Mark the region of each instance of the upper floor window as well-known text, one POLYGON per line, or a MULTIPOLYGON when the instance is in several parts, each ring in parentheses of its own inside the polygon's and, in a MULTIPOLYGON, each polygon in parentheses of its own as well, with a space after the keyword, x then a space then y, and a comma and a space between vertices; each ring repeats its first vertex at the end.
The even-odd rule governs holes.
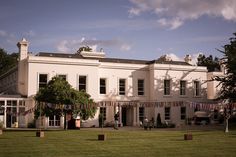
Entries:
POLYGON ((180 95, 186 95, 186 81, 180 81, 180 95))
POLYGON ((144 95, 144 80, 142 79, 138 79, 138 95, 144 95))
POLYGON ((164 95, 170 95, 170 80, 164 80, 164 95))
POLYGON ((194 81, 194 96, 200 96, 200 82, 198 81, 194 81))
POLYGON ((79 91, 83 90, 86 91, 86 76, 79 76, 79 91))
POLYGON ((60 75, 56 75, 63 80, 67 81, 67 75, 66 75, 58 74, 60 75))
POLYGON ((100 94, 106 94, 106 79, 102 78, 100 78, 100 94))
POLYGON ((126 83, 125 79, 119 79, 119 95, 125 95, 125 88, 126 90, 125 85, 125 81, 126 83))
POLYGON ((39 74, 39 83, 38 81, 39 88, 44 88, 47 84, 48 79, 48 75, 46 74, 39 74))
POLYGON ((170 107, 165 107, 165 120, 170 120, 170 107))

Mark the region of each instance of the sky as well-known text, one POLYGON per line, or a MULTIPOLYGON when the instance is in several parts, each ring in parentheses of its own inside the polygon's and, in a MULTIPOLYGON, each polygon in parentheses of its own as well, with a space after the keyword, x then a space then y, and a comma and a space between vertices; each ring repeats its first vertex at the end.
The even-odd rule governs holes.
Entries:
POLYGON ((136 0, 39 0, 0 0, 0 47, 5 49, 8 53, 19 52, 16 43, 25 37, 30 43, 29 51, 35 54, 39 52, 74 53, 82 46, 89 46, 98 52, 102 47, 106 54, 106 57, 115 58, 122 58, 148 60, 156 59, 163 55, 168 54, 174 60, 181 60, 186 54, 190 54, 194 58, 200 53, 221 57, 223 55, 216 49, 221 49, 225 44, 229 43, 229 39, 236 30, 236 0, 136 0))

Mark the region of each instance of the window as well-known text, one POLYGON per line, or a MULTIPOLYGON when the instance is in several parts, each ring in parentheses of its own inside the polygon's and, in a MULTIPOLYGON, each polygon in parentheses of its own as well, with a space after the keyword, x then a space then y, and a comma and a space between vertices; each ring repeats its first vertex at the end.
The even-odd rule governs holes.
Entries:
POLYGON ((142 79, 138 79, 138 95, 144 95, 144 80, 142 79))
POLYGON ((67 75, 62 75, 60 74, 56 76, 58 76, 58 77, 66 81, 67 81, 67 75))
POLYGON ((181 120, 185 120, 186 116, 186 107, 182 107, 180 108, 181 116, 181 120))
POLYGON ((186 81, 180 81, 180 95, 186 95, 186 81))
POLYGON ((48 79, 48 75, 46 74, 39 74, 39 88, 44 88, 47 84, 48 79))
POLYGON ((86 91, 86 76, 79 76, 79 91, 83 90, 86 91))
POLYGON ((53 115, 49 116, 49 126, 52 127, 59 127, 60 125, 60 116, 56 115, 53 115))
POLYGON ((143 122, 144 118, 144 107, 139 107, 139 121, 142 122, 143 122))
POLYGON ((5 107, 4 109, 5 102, 4 101, 0 101, 0 115, 4 115, 4 113, 5 107))
POLYGON ((164 95, 170 95, 170 80, 164 80, 164 95))
POLYGON ((103 117, 103 123, 106 119, 106 107, 100 107, 100 115, 104 116, 103 117))
POLYGON ((170 107, 165 107, 165 120, 170 120, 170 107))
POLYGON ((200 82, 198 81, 194 81, 194 96, 200 96, 200 82))
POLYGON ((119 95, 125 95, 125 79, 119 79, 119 95))
POLYGON ((100 78, 100 94, 106 94, 106 79, 100 78))

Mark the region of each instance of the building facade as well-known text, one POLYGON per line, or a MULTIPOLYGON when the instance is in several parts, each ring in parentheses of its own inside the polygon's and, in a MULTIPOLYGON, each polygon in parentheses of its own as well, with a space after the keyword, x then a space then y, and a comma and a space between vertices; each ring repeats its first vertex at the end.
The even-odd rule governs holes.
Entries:
MULTIPOLYGON (((207 83, 207 71, 206 67, 193 66, 189 64, 190 56, 186 56, 184 61, 172 61, 167 55, 156 60, 134 60, 128 59, 106 58, 104 52, 89 52, 83 51, 78 54, 73 54, 51 53, 41 52, 36 55, 29 54, 28 49, 29 43, 24 39, 17 44, 19 48, 19 61, 18 66, 0 77, 0 102, 2 106, 0 120, 4 121, 5 127, 12 127, 16 125, 20 127, 27 127, 34 117, 33 112, 35 104, 33 97, 41 87, 45 86, 52 77, 57 76, 64 78, 70 83, 72 87, 78 90, 84 89, 94 100, 99 106, 95 117, 82 123, 84 127, 98 126, 98 117, 101 112, 105 117, 104 119, 107 124, 114 122, 114 114, 119 111, 119 123, 124 126, 138 126, 144 117, 155 120, 159 113, 162 121, 170 122, 179 125, 184 124, 187 118, 193 117, 195 108, 190 104, 195 103, 208 102, 208 93, 210 87, 207 83)), ((63 127, 63 117, 52 116, 43 118, 43 125, 45 128, 56 127, 63 127)))

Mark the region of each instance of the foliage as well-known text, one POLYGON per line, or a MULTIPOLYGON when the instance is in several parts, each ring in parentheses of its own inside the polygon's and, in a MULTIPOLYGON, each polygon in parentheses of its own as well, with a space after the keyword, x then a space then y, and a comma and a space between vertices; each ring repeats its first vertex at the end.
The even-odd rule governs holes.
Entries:
POLYGON ((82 46, 82 48, 81 46, 77 52, 78 53, 82 52, 83 51, 91 52, 92 50, 93 49, 88 46, 82 46))
POLYGON ((29 128, 36 128, 36 121, 34 120, 30 122, 29 122, 27 126, 29 128))
POLYGON ((197 65, 200 66, 206 66, 208 71, 209 72, 216 71, 220 71, 220 69, 219 58, 215 57, 214 60, 212 55, 209 55, 207 58, 204 54, 200 54, 197 59, 198 60, 197 65))
POLYGON ((72 88, 70 84, 65 80, 59 77, 53 77, 48 83, 45 88, 40 88, 40 89, 37 94, 36 93, 35 99, 37 102, 37 108, 35 111, 35 117, 38 118, 40 113, 40 109, 41 109, 41 115, 47 115, 45 116, 56 115, 61 115, 66 112, 72 112, 75 114, 80 114, 81 119, 85 120, 89 118, 94 116, 96 111, 96 108, 91 106, 94 102, 93 103, 93 99, 90 98, 90 95, 83 91, 78 91, 72 88), (43 101, 45 103, 43 103, 40 108, 40 102, 42 104, 43 101), (49 104, 47 105, 44 104, 49 104), (50 106, 55 106, 53 107, 50 106))
POLYGON ((224 50, 218 50, 224 54, 224 57, 222 58, 223 62, 222 63, 225 67, 225 75, 223 76, 218 76, 214 78, 214 80, 219 81, 219 85, 221 85, 221 88, 220 93, 218 97, 218 99, 222 100, 226 100, 230 103, 236 102, 236 62, 236 33, 234 33, 235 37, 230 38, 230 43, 225 45, 224 48, 224 50))
POLYGON ((4 49, 0 48, 0 75, 3 74, 12 68, 17 65, 17 61, 18 55, 17 53, 8 54, 4 49))

